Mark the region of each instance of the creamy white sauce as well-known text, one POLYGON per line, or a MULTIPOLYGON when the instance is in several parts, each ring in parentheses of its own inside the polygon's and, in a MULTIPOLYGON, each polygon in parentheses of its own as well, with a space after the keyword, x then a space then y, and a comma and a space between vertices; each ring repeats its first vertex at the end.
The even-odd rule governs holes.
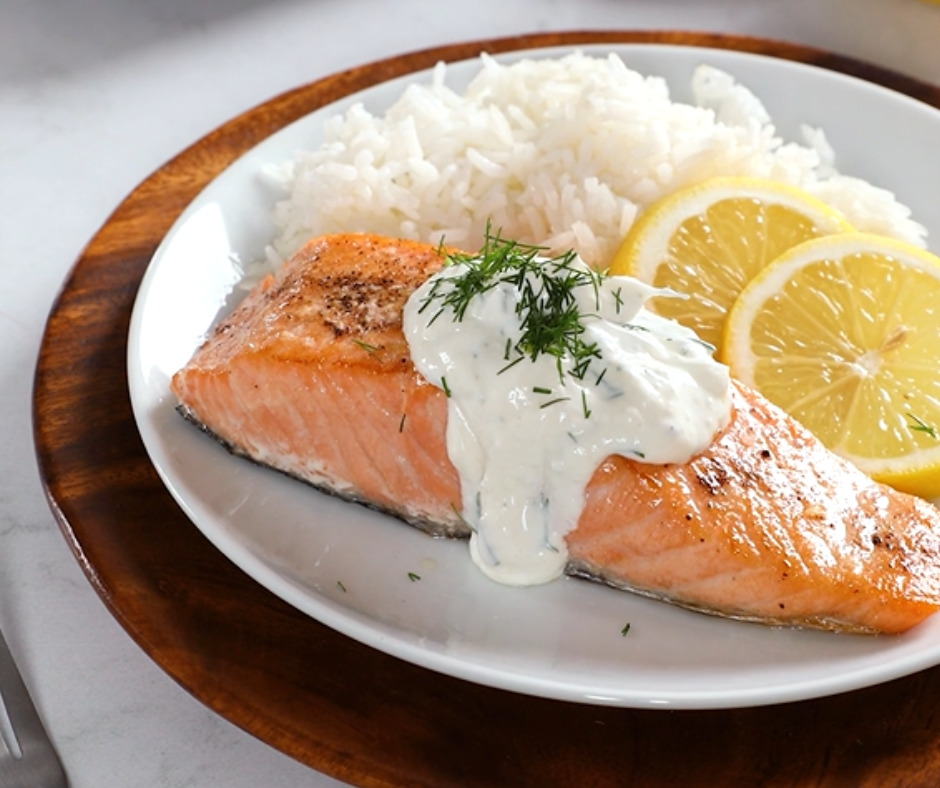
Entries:
POLYGON ((582 380, 572 374, 572 358, 559 361, 552 355, 527 356, 507 368, 507 340, 514 344, 520 337, 519 288, 504 282, 473 298, 459 321, 451 309, 425 305, 432 292, 445 293, 468 269, 465 262, 447 266, 412 295, 405 309, 404 326, 413 362, 424 377, 448 393, 447 448, 461 481, 463 516, 473 531, 469 547, 474 561, 489 578, 509 585, 532 585, 548 582, 562 574, 568 558, 564 536, 577 525, 588 481, 604 458, 615 454, 648 463, 683 463, 707 447, 731 415, 728 369, 712 359, 712 349, 698 340, 694 333, 643 308, 648 297, 664 292, 627 277, 592 277, 592 283, 574 289, 586 343, 596 343, 600 356, 591 359, 582 380))

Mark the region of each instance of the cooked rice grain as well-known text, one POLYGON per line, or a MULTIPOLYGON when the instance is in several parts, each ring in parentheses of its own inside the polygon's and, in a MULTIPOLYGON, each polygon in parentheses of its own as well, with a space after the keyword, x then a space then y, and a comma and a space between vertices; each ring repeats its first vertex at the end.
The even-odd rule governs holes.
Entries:
POLYGON ((462 95, 445 86, 446 65, 438 64, 428 85, 412 84, 381 118, 358 105, 326 122, 323 145, 267 172, 282 183, 291 196, 277 204, 273 218, 277 236, 268 255, 274 265, 312 236, 334 232, 373 232, 436 243, 441 241, 473 251, 480 246, 488 221, 506 237, 560 251, 574 248, 589 263, 605 268, 641 208, 676 190, 715 175, 744 175, 773 179, 799 186, 829 202, 859 229, 886 234, 923 246, 926 232, 891 193, 835 171, 833 153, 820 129, 803 128, 803 144, 782 141, 760 99, 726 73, 704 65, 695 70, 692 86, 696 106, 671 101, 666 81, 631 71, 615 54, 601 59, 577 53, 558 59, 524 60, 507 66, 482 55, 480 72, 462 95))

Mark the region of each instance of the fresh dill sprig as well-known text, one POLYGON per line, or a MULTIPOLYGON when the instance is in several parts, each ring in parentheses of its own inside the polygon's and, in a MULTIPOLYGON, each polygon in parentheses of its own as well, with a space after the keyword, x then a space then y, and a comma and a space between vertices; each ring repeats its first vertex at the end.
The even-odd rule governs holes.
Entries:
POLYGON ((478 254, 448 253, 446 265, 460 265, 465 268, 459 275, 436 279, 419 308, 419 314, 437 306, 430 319, 431 324, 448 310, 457 322, 462 321, 473 299, 501 284, 509 284, 517 290, 520 299, 514 308, 520 323, 520 334, 514 343, 507 342, 504 356, 508 363, 500 372, 507 370, 521 359, 527 357, 533 361, 543 354, 558 359, 559 374, 563 376, 561 360, 570 360, 570 374, 580 380, 584 377, 592 361, 602 355, 597 344, 584 340, 585 327, 575 291, 578 287, 590 286, 599 301, 599 288, 602 275, 576 263, 577 255, 572 251, 547 260, 543 255, 544 248, 504 239, 490 231, 488 225, 483 247, 478 254))
POLYGON ((463 513, 457 506, 457 505, 451 502, 450 507, 461 523, 465 525, 468 529, 475 532, 477 529, 475 525, 471 522, 466 519, 463 513))
POLYGON ((708 352, 713 353, 717 350, 716 346, 706 341, 701 339, 696 336, 690 336, 689 340, 696 343, 705 348, 708 352))
POLYGON ((936 427, 927 423, 912 413, 908 412, 907 415, 914 423, 908 426, 913 431, 921 432, 925 433, 934 439, 940 439, 940 435, 936 427))
POLYGON ((352 339, 353 343, 371 355, 373 355, 381 349, 381 348, 370 344, 358 339, 352 339))
POLYGON ((524 356, 517 356, 517 357, 498 370, 497 373, 499 375, 507 371, 514 366, 524 360, 524 356))
POLYGON ((617 314, 619 314, 623 304, 622 292, 622 288, 617 288, 612 294, 615 300, 617 314))

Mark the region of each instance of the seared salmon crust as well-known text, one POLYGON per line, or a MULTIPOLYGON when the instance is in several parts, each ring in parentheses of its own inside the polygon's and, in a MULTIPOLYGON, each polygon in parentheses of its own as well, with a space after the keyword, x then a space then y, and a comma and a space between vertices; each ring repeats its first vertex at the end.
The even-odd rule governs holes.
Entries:
MULTIPOLYGON (((585 491, 585 505, 576 529, 567 535, 568 573, 715 615, 768 623, 867 633, 907 631, 940 607, 940 512, 931 504, 877 483, 823 447, 808 431, 753 391, 734 384, 732 421, 705 451, 684 465, 651 465, 612 455, 599 466, 585 491)), ((216 328, 170 384, 184 415, 235 453, 335 494, 392 514, 434 535, 465 536, 470 532, 460 515, 460 480, 448 457, 445 435, 448 405, 444 393, 424 380, 412 365, 400 320, 408 296, 443 264, 442 250, 436 246, 366 234, 344 234, 313 239, 263 282, 216 328)))

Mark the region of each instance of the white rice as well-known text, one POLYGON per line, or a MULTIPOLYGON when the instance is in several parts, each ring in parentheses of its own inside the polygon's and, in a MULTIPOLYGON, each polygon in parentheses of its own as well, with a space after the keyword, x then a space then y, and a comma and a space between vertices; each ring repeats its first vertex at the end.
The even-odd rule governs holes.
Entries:
POLYGON ((265 172, 282 183, 290 198, 278 203, 273 218, 277 235, 267 256, 276 265, 311 237, 330 232, 365 231, 474 249, 480 246, 488 222, 505 237, 562 251, 573 247, 589 263, 605 267, 640 210, 677 189, 716 175, 750 175, 800 186, 840 210, 857 229, 890 235, 924 247, 926 232, 891 193, 835 171, 833 153, 822 130, 804 127, 802 144, 781 140, 761 100, 729 75, 709 66, 699 66, 691 83, 696 106, 671 101, 666 81, 629 70, 618 56, 595 58, 576 53, 559 59, 527 60, 504 66, 484 54, 480 72, 462 95, 445 86, 446 66, 438 64, 429 85, 412 84, 382 118, 358 105, 327 122, 323 146, 265 172))

